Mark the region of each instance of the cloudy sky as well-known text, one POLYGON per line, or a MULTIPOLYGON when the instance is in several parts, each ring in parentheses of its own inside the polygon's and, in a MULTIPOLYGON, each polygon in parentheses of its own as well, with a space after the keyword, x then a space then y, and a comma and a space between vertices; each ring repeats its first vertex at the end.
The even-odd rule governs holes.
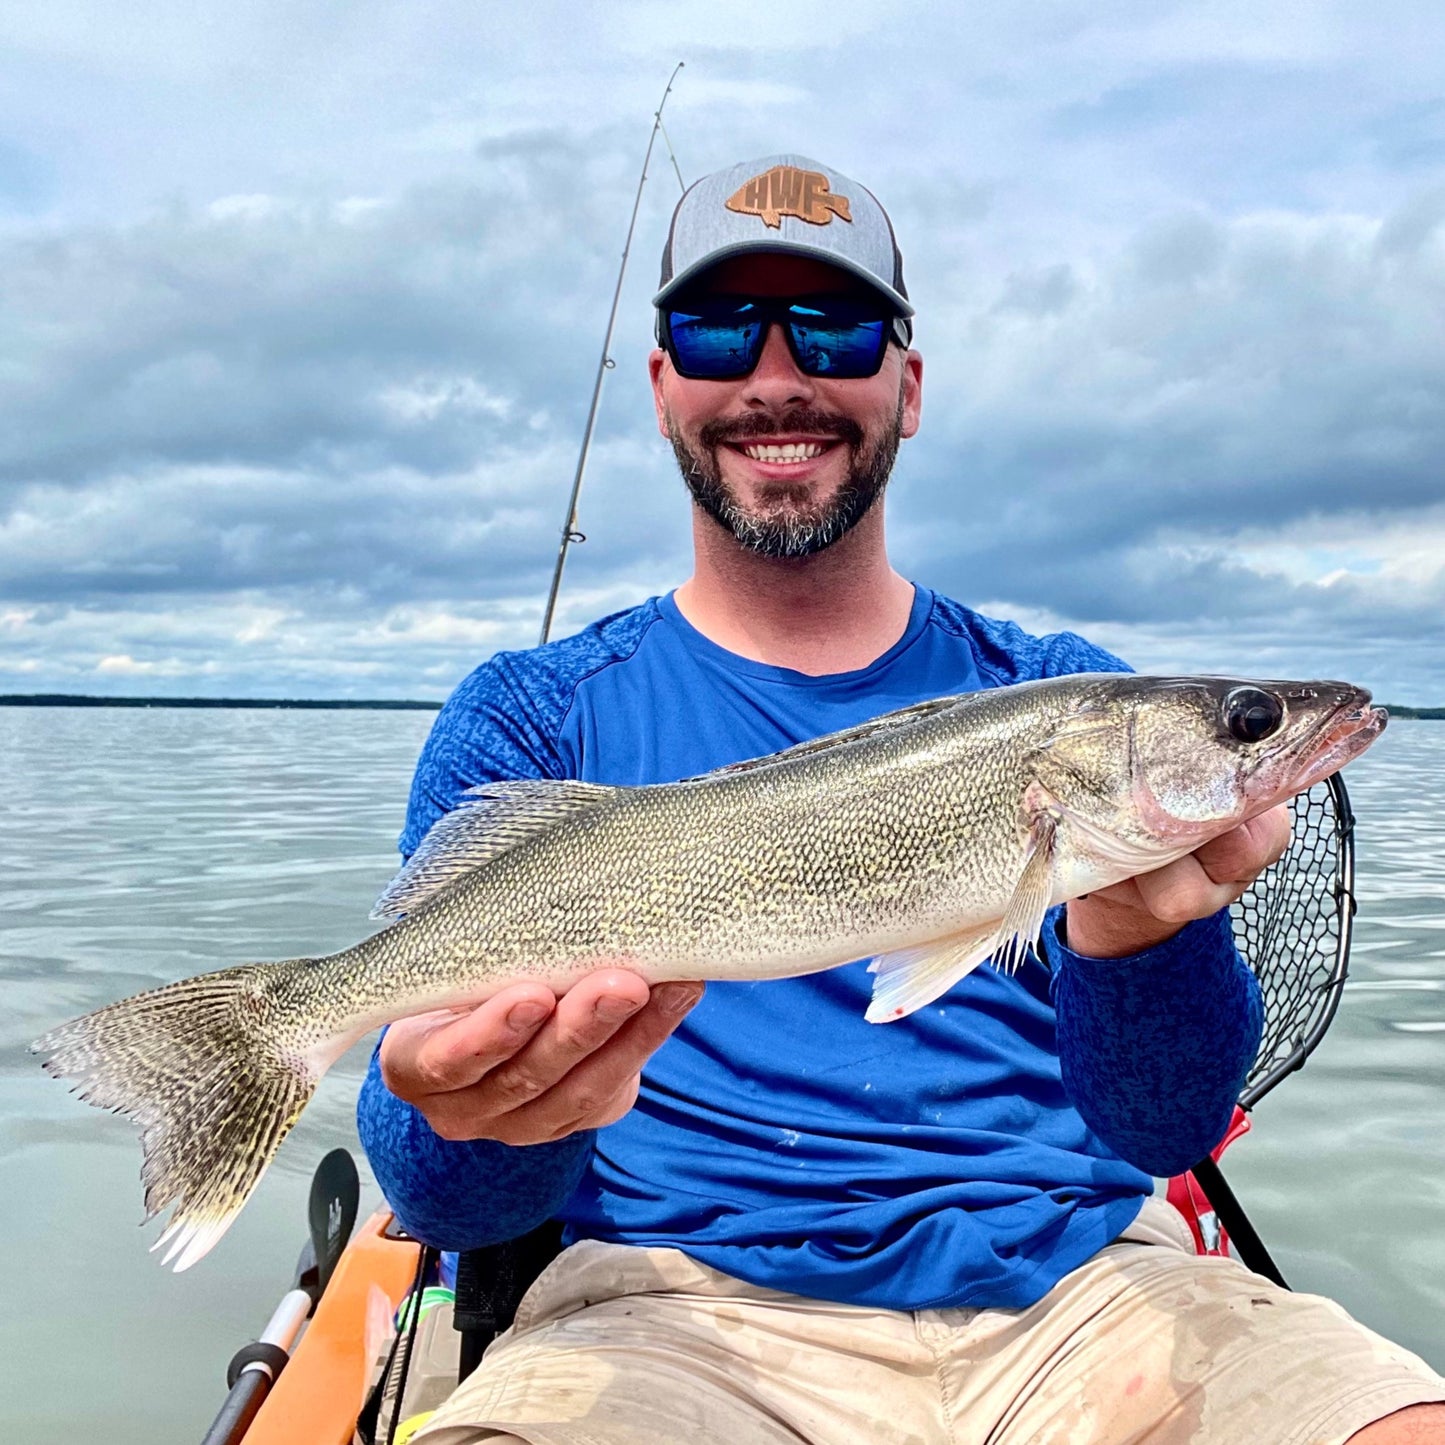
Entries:
MULTIPOLYGON (((761 0, 506 4, 491 0, 238 0, 224 7, 163 0, 122 11, 96 0, 14 0, 0 29, 0 692, 438 698, 491 651, 535 641, 651 114, 674 62, 686 60, 665 116, 684 177, 783 149, 815 156, 868 184, 891 210, 904 250, 926 369, 924 429, 902 452, 890 499, 893 560, 907 575, 1039 630, 1075 626, 1146 668, 1351 677, 1397 703, 1445 703, 1445 29, 1437 0, 994 0, 946 5, 761 0)), ((559 633, 677 584, 689 570, 687 505, 646 396, 649 301, 677 179, 660 153, 645 194, 581 510, 586 540, 568 565, 559 633)))

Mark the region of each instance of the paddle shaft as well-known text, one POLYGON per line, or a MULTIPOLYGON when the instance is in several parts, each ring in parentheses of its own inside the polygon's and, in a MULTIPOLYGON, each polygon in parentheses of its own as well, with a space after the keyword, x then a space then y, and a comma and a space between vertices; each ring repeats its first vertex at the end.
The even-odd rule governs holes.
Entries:
POLYGON ((229 1374, 232 1382, 226 1398, 201 1445, 236 1445, 244 1436, 281 1369, 289 1358, 291 1349, 312 1307, 312 1298, 306 1290, 295 1288, 284 1295, 257 1341, 244 1347, 232 1360, 229 1374))

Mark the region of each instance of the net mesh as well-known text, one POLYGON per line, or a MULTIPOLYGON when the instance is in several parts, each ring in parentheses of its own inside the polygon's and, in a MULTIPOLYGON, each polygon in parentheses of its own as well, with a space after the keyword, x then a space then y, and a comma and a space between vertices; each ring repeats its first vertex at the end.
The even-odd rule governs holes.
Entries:
POLYGON ((1290 848, 1235 904, 1232 911, 1235 943, 1260 980, 1265 1004, 1265 1023, 1260 1049, 1238 1101, 1246 1110, 1292 1070, 1299 1067, 1330 1024, 1345 980, 1352 910, 1352 819, 1344 786, 1336 776, 1293 799, 1294 831, 1290 848))

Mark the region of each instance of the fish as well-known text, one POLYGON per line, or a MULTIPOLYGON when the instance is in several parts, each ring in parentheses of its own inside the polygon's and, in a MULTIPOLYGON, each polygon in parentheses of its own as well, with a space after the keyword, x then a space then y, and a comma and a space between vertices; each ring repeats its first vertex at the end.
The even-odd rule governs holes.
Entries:
POLYGON ((935 1000, 985 960, 1013 971, 1036 943, 1048 908, 1166 864, 1334 772, 1371 745, 1387 721, 1366 690, 1349 684, 1081 673, 930 700, 780 752, 672 783, 625 788, 570 780, 483 783, 436 823, 372 910, 389 924, 331 956, 247 964, 198 975, 117 1002, 55 1028, 30 1046, 88 1102, 127 1114, 141 1127, 146 1218, 173 1210, 155 1246, 181 1271, 211 1250, 243 1206, 331 1063, 374 1028, 426 1010, 476 1005, 518 980, 537 980, 560 994, 597 966, 628 967, 648 981, 782 979, 871 958, 870 1022, 894 1022, 935 1000))

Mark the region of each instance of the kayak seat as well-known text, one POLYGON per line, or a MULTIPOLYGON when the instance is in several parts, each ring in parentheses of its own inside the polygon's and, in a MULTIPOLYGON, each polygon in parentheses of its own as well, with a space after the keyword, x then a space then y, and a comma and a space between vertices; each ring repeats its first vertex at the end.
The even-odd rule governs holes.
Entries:
POLYGON ((562 1226, 558 1221, 550 1220, 518 1238, 458 1254, 453 1325, 461 1336, 458 1381, 463 1380, 474 1370, 488 1344, 510 1326, 524 1294, 561 1249, 562 1226))

